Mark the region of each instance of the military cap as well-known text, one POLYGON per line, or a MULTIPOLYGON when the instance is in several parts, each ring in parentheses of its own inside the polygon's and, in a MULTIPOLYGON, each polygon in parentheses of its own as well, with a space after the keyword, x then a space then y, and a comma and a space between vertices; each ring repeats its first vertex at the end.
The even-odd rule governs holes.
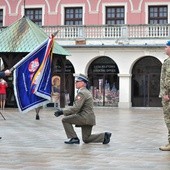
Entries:
POLYGON ((169 46, 170 46, 170 41, 167 41, 166 45, 169 46))
POLYGON ((86 83, 88 82, 88 79, 85 75, 81 74, 74 74, 75 78, 75 81, 82 81, 86 83))

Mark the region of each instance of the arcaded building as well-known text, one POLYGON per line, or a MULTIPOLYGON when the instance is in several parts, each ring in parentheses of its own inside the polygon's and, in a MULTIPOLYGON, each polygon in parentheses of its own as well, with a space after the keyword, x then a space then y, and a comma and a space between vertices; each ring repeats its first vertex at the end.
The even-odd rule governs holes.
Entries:
MULTIPOLYGON (((162 105, 159 96, 159 87, 161 67, 162 63, 167 56, 164 53, 164 47, 167 41, 170 40, 170 1, 168 0, 105 0, 76 0, 72 1, 68 0, 18 0, 0 0, 0 31, 9 26, 24 16, 27 17, 42 28, 49 36, 58 30, 60 30, 56 37, 57 43, 66 49, 71 55, 66 57, 65 72, 65 93, 69 96, 70 104, 73 102, 75 93, 74 80, 73 73, 82 73, 87 75, 90 81, 89 86, 94 98, 94 102, 95 106, 104 106, 125 108, 134 107, 158 107, 162 105)), ((61 66, 59 61, 53 71, 53 76, 60 76, 61 70, 61 66)))

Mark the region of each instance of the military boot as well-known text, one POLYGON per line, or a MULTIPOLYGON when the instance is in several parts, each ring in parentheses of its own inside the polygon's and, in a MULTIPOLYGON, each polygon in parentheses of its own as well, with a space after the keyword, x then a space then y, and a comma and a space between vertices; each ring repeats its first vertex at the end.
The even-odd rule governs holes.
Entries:
POLYGON ((170 144, 166 144, 168 145, 162 146, 159 148, 161 151, 170 151, 170 144))

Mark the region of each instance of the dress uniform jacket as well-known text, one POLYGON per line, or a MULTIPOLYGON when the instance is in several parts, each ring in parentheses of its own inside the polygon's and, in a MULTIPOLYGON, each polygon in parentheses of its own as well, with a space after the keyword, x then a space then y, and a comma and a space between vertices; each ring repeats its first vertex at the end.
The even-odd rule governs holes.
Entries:
MULTIPOLYGON (((63 109, 63 114, 66 116, 70 115, 74 115, 75 117, 75 113, 78 117, 79 116, 83 119, 84 119, 82 126, 83 125, 90 125, 92 126, 96 124, 95 117, 93 109, 93 99, 92 95, 88 89, 84 87, 80 89, 79 88, 78 93, 75 99, 74 105, 71 107, 69 107, 65 109, 63 109)), ((81 125, 80 123, 79 125, 81 125)))

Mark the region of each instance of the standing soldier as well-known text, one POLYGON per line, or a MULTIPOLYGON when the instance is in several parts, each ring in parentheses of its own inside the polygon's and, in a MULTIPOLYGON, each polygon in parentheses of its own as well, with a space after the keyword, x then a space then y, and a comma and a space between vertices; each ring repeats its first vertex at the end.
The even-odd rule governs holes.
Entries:
POLYGON ((165 123, 167 127, 168 131, 168 144, 164 146, 161 146, 159 149, 163 151, 170 151, 170 41, 168 41, 165 48, 165 52, 168 57, 164 62, 162 65, 161 73, 160 86, 160 95, 158 95, 162 98, 162 102, 164 117, 165 123))
POLYGON ((79 138, 78 138, 76 133, 73 128, 73 124, 74 125, 81 127, 82 131, 82 138, 84 143, 99 143, 108 144, 110 141, 111 133, 108 132, 96 134, 91 134, 92 130, 92 128, 95 124, 95 116, 93 110, 93 99, 92 95, 88 89, 86 88, 88 83, 88 79, 85 75, 81 74, 80 74, 76 76, 76 78, 75 83, 78 90, 78 93, 76 97, 75 102, 73 106, 62 110, 59 110, 55 112, 55 116, 57 117, 63 114, 64 114, 64 118, 62 120, 63 125, 67 136, 70 140, 64 142, 67 144, 79 144, 80 142, 79 138))

